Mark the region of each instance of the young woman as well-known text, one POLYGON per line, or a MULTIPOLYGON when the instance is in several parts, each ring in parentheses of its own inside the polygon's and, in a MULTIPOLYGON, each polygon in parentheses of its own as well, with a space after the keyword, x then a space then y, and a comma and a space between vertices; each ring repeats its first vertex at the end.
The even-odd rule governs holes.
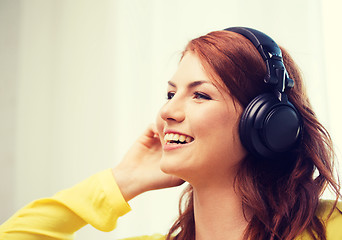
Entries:
POLYGON ((297 239, 342 240, 342 204, 338 201, 341 197, 339 184, 334 177, 333 161, 334 155, 331 140, 327 132, 317 119, 309 103, 299 71, 288 53, 282 49, 282 56, 275 43, 258 31, 246 28, 234 28, 208 34, 190 41, 183 53, 178 69, 168 84, 167 102, 161 109, 155 125, 151 125, 132 147, 118 166, 95 175, 73 187, 58 193, 54 197, 35 201, 19 211, 0 227, 0 239, 72 239, 73 233, 86 224, 90 224, 102 231, 114 230, 116 219, 130 210, 128 201, 138 195, 150 190, 177 186, 188 181, 188 186, 183 194, 180 215, 167 235, 155 235, 131 239, 218 240, 234 240, 251 239, 256 240, 297 239), (337 200, 325 201, 319 199, 327 186, 334 191, 337 200))

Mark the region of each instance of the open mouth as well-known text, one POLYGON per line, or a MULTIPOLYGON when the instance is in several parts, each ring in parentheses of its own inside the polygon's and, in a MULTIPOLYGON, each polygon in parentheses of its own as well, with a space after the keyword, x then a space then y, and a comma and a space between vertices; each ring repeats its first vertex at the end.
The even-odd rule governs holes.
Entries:
POLYGON ((186 144, 191 142, 195 139, 192 137, 176 133, 166 133, 164 137, 164 142, 165 140, 166 144, 186 144))

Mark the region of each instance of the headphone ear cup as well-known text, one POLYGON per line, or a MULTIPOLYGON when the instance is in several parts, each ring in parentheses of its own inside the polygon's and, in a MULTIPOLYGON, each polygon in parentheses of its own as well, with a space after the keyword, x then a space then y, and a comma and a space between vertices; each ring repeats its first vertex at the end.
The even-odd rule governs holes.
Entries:
POLYGON ((239 128, 239 132, 241 141, 248 151, 257 157, 262 158, 272 159, 284 153, 289 151, 293 148, 297 141, 301 132, 301 121, 297 110, 289 101, 281 102, 271 93, 266 93, 257 96, 247 106, 241 117, 239 128))
POLYGON ((241 116, 239 127, 239 131, 240 137, 242 143, 248 151, 252 152, 255 156, 257 153, 252 146, 255 145, 253 140, 253 139, 257 138, 256 137, 255 129, 252 134, 251 130, 252 131, 254 127, 254 121, 256 113, 257 110, 261 107, 262 103, 263 102, 259 100, 262 99, 265 94, 261 94, 263 95, 259 95, 252 100, 247 106, 241 116))

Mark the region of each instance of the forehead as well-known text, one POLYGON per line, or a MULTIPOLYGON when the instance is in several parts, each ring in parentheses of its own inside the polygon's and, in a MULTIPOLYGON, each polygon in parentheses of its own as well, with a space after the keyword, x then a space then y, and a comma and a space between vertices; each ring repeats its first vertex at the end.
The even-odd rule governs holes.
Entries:
POLYGON ((186 52, 179 64, 178 68, 171 81, 175 83, 183 83, 185 84, 192 81, 204 81, 210 83, 215 87, 222 93, 230 94, 227 87, 220 78, 220 77, 213 72, 211 76, 208 73, 203 66, 199 57, 195 53, 191 52, 186 52))
POLYGON ((194 81, 201 80, 205 81, 212 82, 211 80, 204 69, 199 59, 195 54, 191 53, 186 53, 183 57, 178 66, 177 70, 172 78, 172 82, 178 83, 190 81, 194 81))

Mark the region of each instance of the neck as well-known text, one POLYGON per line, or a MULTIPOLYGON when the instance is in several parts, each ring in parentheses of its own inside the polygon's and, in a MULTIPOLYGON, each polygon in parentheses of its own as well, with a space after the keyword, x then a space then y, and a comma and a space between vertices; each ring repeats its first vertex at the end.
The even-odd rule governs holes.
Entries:
POLYGON ((194 187, 194 212, 195 222, 196 240, 206 240, 211 239, 220 240, 224 240, 228 239, 233 240, 241 240, 245 229, 248 224, 244 216, 242 208, 242 200, 235 192, 231 183, 230 185, 224 184, 215 184, 211 186, 194 187))

